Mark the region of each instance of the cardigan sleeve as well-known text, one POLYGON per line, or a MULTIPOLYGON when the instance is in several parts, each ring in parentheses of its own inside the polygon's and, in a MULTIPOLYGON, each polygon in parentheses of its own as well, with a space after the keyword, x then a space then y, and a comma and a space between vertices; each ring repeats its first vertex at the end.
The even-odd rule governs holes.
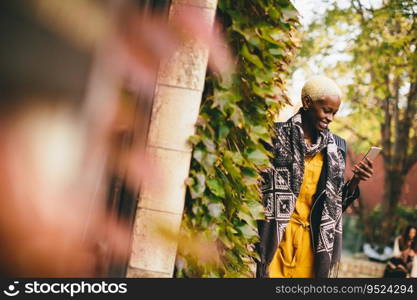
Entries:
POLYGON ((349 186, 350 180, 346 181, 348 182, 345 182, 342 188, 342 211, 345 211, 352 203, 355 199, 359 198, 360 194, 360 191, 359 186, 357 186, 353 193, 349 192, 349 186))
MULTIPOLYGON (((355 199, 359 198, 360 194, 360 190, 358 185, 353 193, 349 192, 349 186, 350 180, 346 181, 348 182, 345 182, 342 188, 342 211, 344 212, 352 203, 355 199)), ((346 162, 347 147, 347 144, 345 140, 340 137, 334 134, 336 143, 338 146, 342 151, 343 158, 346 162)))

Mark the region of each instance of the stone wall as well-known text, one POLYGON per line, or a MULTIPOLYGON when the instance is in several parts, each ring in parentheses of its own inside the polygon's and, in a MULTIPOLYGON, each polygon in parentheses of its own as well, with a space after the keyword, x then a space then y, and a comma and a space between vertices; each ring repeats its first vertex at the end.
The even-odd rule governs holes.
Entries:
POLYGON ((365 258, 359 258, 349 257, 347 258, 342 258, 341 264, 338 277, 341 278, 382 278, 386 264, 384 263, 374 262, 370 261, 365 258))

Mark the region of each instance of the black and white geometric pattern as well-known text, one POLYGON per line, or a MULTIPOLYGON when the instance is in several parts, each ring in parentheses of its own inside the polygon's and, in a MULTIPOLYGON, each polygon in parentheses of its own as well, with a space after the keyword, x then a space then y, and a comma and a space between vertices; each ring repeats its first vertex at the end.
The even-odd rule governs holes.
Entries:
POLYGON ((266 193, 273 192, 273 184, 274 172, 273 168, 269 168, 269 169, 265 171, 263 175, 263 179, 261 187, 261 189, 264 194, 266 193))
POLYGON ((292 193, 286 193, 282 192, 280 193, 275 193, 275 218, 280 221, 288 223, 289 220, 294 210, 295 206, 295 202, 293 198, 294 197, 292 193))
POLYGON ((275 208, 274 201, 274 193, 270 192, 271 193, 264 194, 264 208, 266 219, 269 220, 274 218, 274 206, 275 208))
POLYGON ((283 167, 279 167, 274 169, 275 174, 274 179, 274 186, 275 190, 279 190, 286 191, 289 189, 290 175, 290 173, 288 169, 283 167))
POLYGON ((317 247, 319 248, 315 251, 318 253, 323 251, 330 252, 333 250, 333 246, 335 235, 335 229, 334 231, 335 226, 335 222, 331 219, 330 221, 326 223, 322 223, 320 226, 320 235, 319 244, 322 248, 317 247))
MULTIPOLYGON (((279 245, 294 209, 303 179, 305 156, 311 157, 326 148, 327 171, 326 188, 324 195, 323 212, 321 219, 317 244, 314 250, 315 254, 326 255, 328 262, 340 259, 340 245, 335 246, 335 241, 341 244, 342 226, 342 189, 344 182, 344 176, 345 162, 342 154, 337 146, 332 133, 327 130, 321 131, 316 144, 309 147, 304 142, 304 135, 301 124, 301 113, 299 112, 285 123, 276 128, 276 134, 273 140, 274 159, 271 167, 261 173, 263 179, 262 186, 263 198, 267 219, 276 219, 278 236, 277 241, 279 245), (333 253, 336 248, 338 253, 333 253)), ((324 266, 325 269, 331 266, 324 266)))

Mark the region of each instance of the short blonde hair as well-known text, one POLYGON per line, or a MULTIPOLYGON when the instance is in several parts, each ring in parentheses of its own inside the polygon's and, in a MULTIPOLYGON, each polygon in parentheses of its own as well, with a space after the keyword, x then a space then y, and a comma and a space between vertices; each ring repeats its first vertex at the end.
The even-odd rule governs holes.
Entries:
POLYGON ((318 76, 314 76, 308 79, 303 86, 301 95, 302 97, 309 96, 312 101, 317 101, 322 99, 326 96, 337 96, 341 99, 342 94, 341 90, 333 80, 325 76, 320 75, 318 76))

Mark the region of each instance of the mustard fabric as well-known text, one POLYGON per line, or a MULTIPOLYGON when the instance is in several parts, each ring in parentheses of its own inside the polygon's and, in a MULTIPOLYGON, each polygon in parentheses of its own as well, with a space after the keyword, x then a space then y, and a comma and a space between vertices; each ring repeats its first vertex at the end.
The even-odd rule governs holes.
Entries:
POLYGON ((303 180, 293 213, 287 226, 282 239, 269 267, 269 277, 274 278, 310 278, 314 277, 314 263, 313 250, 309 225, 309 218, 313 202, 312 198, 316 191, 320 175, 324 161, 323 155, 321 152, 312 157, 305 157, 305 168, 303 180))

